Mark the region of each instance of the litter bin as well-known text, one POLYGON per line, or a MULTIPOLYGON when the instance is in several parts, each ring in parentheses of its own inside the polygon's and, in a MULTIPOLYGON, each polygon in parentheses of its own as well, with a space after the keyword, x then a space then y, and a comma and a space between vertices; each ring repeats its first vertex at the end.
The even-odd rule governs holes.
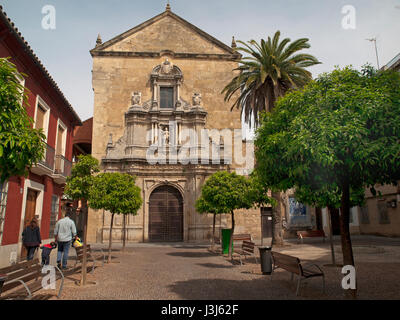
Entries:
POLYGON ((1 295, 3 285, 7 278, 7 276, 5 275, 0 275, 0 293, 1 295))
POLYGON ((262 274, 266 275, 270 275, 272 272, 272 264, 271 247, 263 246, 264 247, 259 247, 260 255, 261 266, 261 270, 262 274))
MULTIPOLYGON (((221 230, 222 238, 221 244, 222 246, 222 250, 223 254, 228 254, 229 252, 229 245, 231 233, 231 229, 223 229, 221 230)), ((233 242, 232 244, 232 251, 233 249, 233 242)))

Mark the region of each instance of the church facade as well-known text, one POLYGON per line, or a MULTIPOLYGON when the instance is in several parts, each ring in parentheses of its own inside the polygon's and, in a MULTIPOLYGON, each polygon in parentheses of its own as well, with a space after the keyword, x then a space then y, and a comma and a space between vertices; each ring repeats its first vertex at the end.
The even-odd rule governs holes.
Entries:
MULTIPOLYGON (((128 31, 104 43, 98 38, 96 46, 91 52, 93 59, 93 75, 94 105, 92 155, 100 161, 103 172, 123 172, 136 176, 136 182, 142 191, 143 204, 138 214, 127 219, 127 240, 133 242, 204 241, 210 239, 212 232, 212 215, 201 215, 195 211, 195 202, 201 193, 201 187, 209 176, 220 170, 235 171, 240 174, 247 175, 254 165, 252 142, 243 140, 240 110, 231 110, 231 103, 225 101, 221 91, 235 75, 233 70, 238 67, 237 60, 240 56, 234 51, 235 41, 229 47, 173 13, 167 5, 166 11, 128 31)), ((108 238, 111 214, 104 212, 90 210, 88 225, 88 241, 105 242, 108 238)), ((254 239, 261 238, 260 209, 239 210, 235 216, 237 233, 251 233, 254 239)), ((113 241, 122 240, 122 217, 117 216, 114 225, 113 241)), ((217 230, 231 227, 229 215, 223 215, 217 219, 217 230)))

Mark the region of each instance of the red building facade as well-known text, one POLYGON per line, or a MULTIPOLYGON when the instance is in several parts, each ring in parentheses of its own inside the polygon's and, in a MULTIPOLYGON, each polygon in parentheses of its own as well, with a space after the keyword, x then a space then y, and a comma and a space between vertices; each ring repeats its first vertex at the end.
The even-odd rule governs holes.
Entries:
POLYGON ((34 121, 34 127, 43 129, 46 136, 46 154, 43 160, 31 168, 28 177, 13 177, 0 187, 1 192, 0 221, 0 266, 7 265, 24 257, 21 235, 26 224, 34 217, 38 219, 43 243, 53 239, 54 226, 61 213, 61 199, 66 178, 70 174, 72 165, 74 129, 82 124, 80 119, 56 84, 33 51, 0 7, 0 58, 10 57, 10 61, 15 64, 19 72, 26 75, 21 80, 28 92, 28 103, 26 107, 28 114, 34 121))

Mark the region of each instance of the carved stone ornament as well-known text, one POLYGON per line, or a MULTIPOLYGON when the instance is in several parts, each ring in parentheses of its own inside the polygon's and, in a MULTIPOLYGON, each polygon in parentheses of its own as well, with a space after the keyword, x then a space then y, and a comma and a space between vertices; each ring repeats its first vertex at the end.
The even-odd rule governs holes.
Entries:
POLYGON ((132 104, 133 106, 137 106, 141 104, 141 92, 134 92, 132 95, 132 104))
POLYGON ((194 93, 192 100, 193 98, 193 105, 196 106, 200 106, 202 101, 202 95, 199 93, 194 93))
POLYGON ((173 65, 167 58, 164 63, 161 66, 161 73, 163 74, 167 74, 171 73, 171 72, 173 68, 173 65))

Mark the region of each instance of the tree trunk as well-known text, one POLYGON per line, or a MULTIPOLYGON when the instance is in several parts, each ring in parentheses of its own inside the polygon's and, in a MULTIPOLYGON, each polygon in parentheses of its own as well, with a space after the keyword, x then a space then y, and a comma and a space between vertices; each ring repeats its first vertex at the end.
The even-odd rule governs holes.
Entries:
POLYGON ((114 219, 114 215, 116 214, 112 213, 110 229, 109 237, 109 241, 108 258, 108 263, 111 263, 111 254, 112 238, 112 231, 114 219))
POLYGON ((213 227, 212 242, 212 249, 214 249, 215 241, 215 229, 216 219, 216 215, 214 212, 213 217, 213 227))
POLYGON ((82 201, 82 205, 81 212, 84 216, 84 220, 83 247, 82 269, 81 272, 81 286, 85 286, 86 285, 87 265, 87 235, 88 215, 88 210, 87 203, 86 201, 82 201))
POLYGON ((331 249, 331 253, 332 263, 334 267, 336 267, 335 254, 334 250, 333 235, 332 225, 331 216, 331 208, 328 208, 328 214, 329 232, 329 237, 331 249))
MULTIPOLYGON (((345 181, 342 188, 341 207, 340 221, 341 239, 343 258, 343 262, 344 266, 349 265, 355 266, 352 247, 349 227, 350 207, 350 189, 348 181, 345 181)), ((357 297, 357 289, 353 290, 354 289, 348 289, 351 295, 353 299, 357 297)))
POLYGON ((229 252, 229 256, 232 260, 233 251, 232 248, 233 242, 233 238, 234 230, 235 226, 234 213, 235 212, 231 211, 232 223, 231 233, 230 237, 229 248, 228 254, 229 252))
POLYGON ((123 253, 125 251, 126 239, 126 216, 124 213, 123 218, 123 245, 122 249, 123 253))
POLYGON ((280 192, 272 192, 272 198, 276 200, 277 204, 273 208, 273 234, 272 245, 276 244, 277 246, 283 245, 282 228, 281 204, 282 200, 281 199, 280 192))

